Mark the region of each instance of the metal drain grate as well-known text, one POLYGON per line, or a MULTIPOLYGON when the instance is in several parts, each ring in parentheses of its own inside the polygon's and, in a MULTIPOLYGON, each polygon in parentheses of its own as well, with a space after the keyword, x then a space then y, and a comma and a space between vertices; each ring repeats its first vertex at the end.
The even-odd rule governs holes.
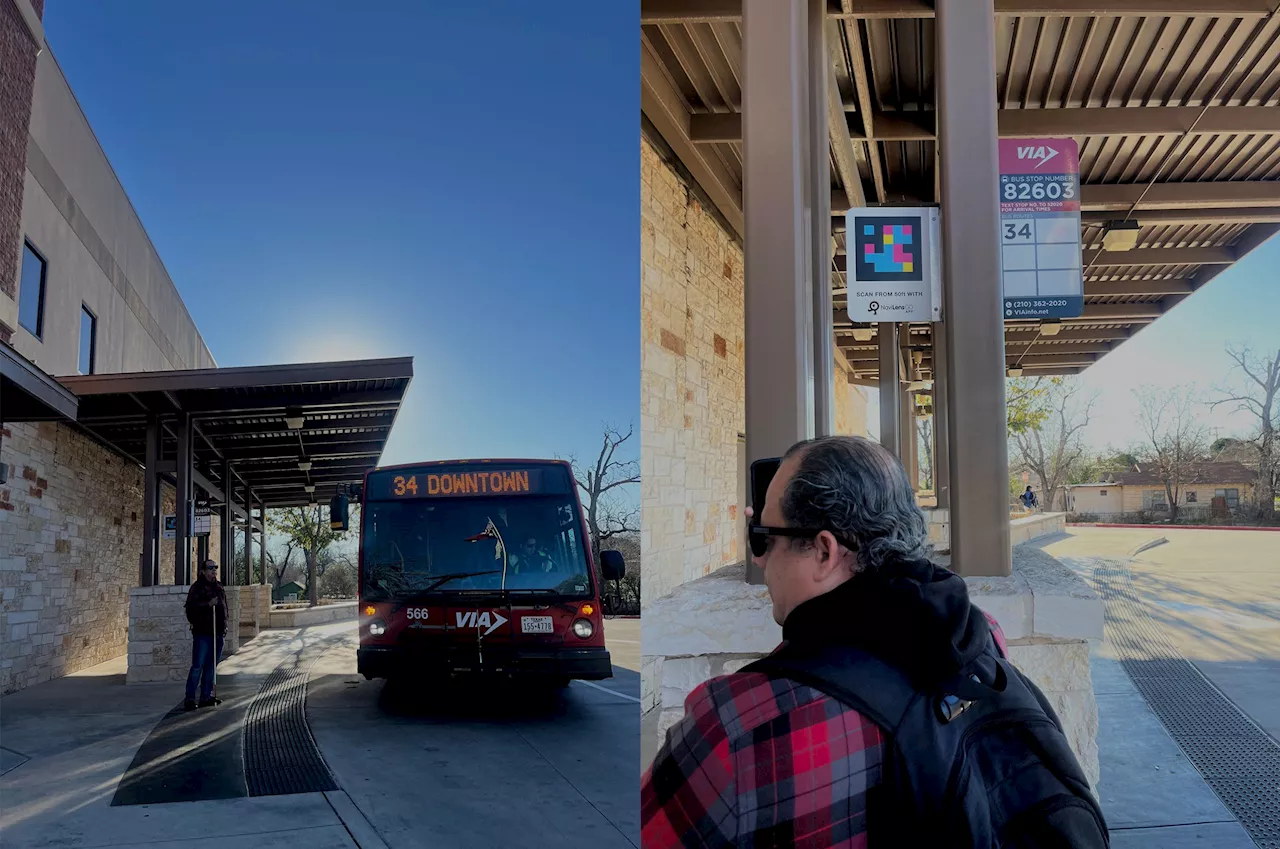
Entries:
POLYGON ((305 695, 310 666, 336 640, 327 640, 300 650, 271 673, 249 706, 245 722, 244 754, 245 776, 250 796, 278 795, 337 790, 337 785, 326 765, 310 732, 305 715, 305 695))
POLYGON ((1092 578, 1106 604, 1106 638, 1117 648, 1122 666, 1150 707, 1196 768, 1261 849, 1280 849, 1280 746, 1206 680, 1192 664, 1180 656, 1158 622, 1150 616, 1132 586, 1128 568, 1114 565, 1094 569, 1092 578))

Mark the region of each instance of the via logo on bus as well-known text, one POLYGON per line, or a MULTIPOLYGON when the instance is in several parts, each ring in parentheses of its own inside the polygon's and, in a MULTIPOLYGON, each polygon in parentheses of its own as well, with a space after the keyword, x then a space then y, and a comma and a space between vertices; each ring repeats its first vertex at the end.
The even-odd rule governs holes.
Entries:
POLYGON ((485 628, 484 636, 488 635, 508 621, 506 617, 495 611, 460 611, 456 613, 457 628, 464 628, 474 627, 478 629, 485 628))

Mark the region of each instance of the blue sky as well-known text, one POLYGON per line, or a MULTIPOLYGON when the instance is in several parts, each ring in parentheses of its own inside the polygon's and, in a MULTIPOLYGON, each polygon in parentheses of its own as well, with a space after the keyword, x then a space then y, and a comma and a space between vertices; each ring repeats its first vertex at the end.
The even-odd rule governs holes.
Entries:
MULTIPOLYGON (((1248 344, 1258 353, 1269 352, 1273 359, 1280 346, 1280 237, 1272 238, 1151 325, 1129 339, 1078 378, 1084 395, 1096 394, 1097 400, 1083 438, 1092 449, 1124 448, 1139 441, 1137 389, 1144 386, 1164 387, 1194 386, 1206 401, 1214 397, 1214 387, 1227 387, 1240 377, 1226 351, 1226 344, 1248 344)), ((1213 410, 1203 407, 1198 411, 1203 421, 1217 436, 1241 436, 1257 425, 1256 418, 1232 412, 1227 406, 1213 410)), ((878 433, 879 411, 876 389, 869 393, 868 426, 873 433, 878 433)))
POLYGON ((594 456, 604 422, 636 426, 631 455, 639 453, 639 271, 638 94, 634 4, 589 2, 523 3, 381 2, 368 14, 351 2, 285 0, 199 4, 133 0, 123 4, 50 1, 44 21, 50 45, 217 362, 224 366, 413 355, 416 374, 383 462, 480 456, 594 456))

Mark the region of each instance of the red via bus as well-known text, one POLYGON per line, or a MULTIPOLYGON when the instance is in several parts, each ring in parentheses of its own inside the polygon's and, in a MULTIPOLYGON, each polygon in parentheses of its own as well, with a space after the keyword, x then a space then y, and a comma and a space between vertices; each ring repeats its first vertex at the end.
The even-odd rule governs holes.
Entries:
MULTIPOLYGON (((610 656, 605 646, 601 603, 588 530, 570 465, 563 461, 478 460, 437 462, 375 469, 367 473, 361 492, 358 671, 367 678, 452 676, 474 674, 540 679, 563 687, 572 679, 598 680, 613 677, 610 656)), ((599 569, 604 580, 621 578, 625 565, 619 551, 604 551, 599 569)), ((346 504, 335 501, 333 520, 345 526, 346 504)))

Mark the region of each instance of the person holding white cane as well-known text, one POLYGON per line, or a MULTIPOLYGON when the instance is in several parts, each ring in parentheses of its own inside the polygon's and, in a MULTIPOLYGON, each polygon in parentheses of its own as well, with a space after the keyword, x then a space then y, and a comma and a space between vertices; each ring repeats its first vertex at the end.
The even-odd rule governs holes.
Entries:
POLYGON ((202 564, 196 581, 190 588, 185 607, 188 620, 191 625, 193 638, 192 661, 186 685, 184 708, 188 710, 221 704, 215 693, 216 681, 216 666, 221 657, 227 625, 227 602, 224 589, 217 580, 218 564, 210 558, 202 564), (198 687, 200 699, 196 701, 198 687))

